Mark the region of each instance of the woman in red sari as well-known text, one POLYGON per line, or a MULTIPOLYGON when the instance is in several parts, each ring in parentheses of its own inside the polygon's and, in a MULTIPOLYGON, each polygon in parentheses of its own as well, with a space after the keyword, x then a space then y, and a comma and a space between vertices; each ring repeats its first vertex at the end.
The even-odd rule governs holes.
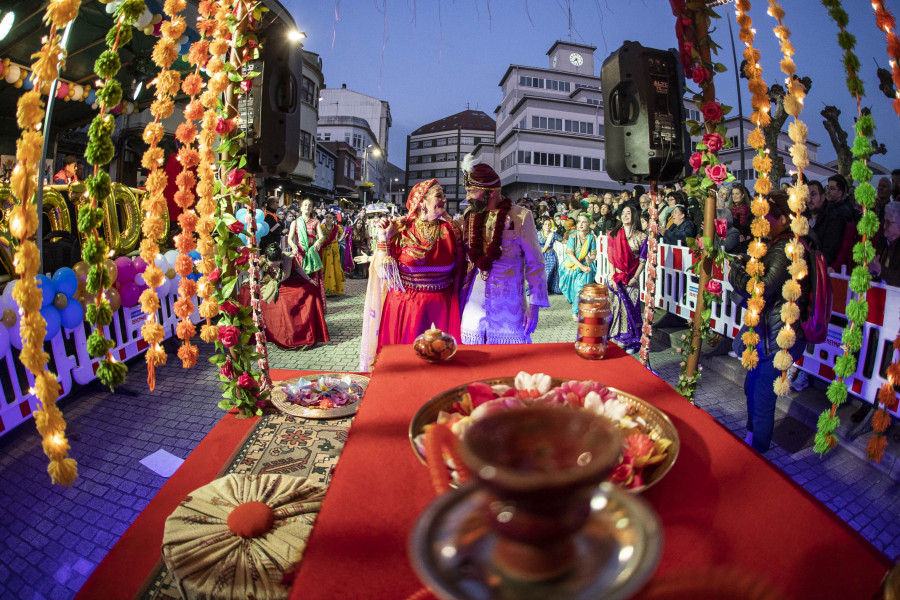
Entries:
POLYGON ((639 347, 642 327, 639 281, 647 255, 647 236, 642 230, 637 206, 629 203, 623 209, 616 229, 610 232, 607 251, 610 266, 608 286, 611 312, 609 331, 610 338, 632 355, 639 347))
POLYGON ((360 371, 370 371, 377 353, 384 344, 409 344, 432 325, 460 338, 460 312, 458 300, 459 275, 464 265, 460 229, 446 214, 443 190, 435 179, 415 184, 407 200, 408 215, 401 223, 382 219, 376 231, 376 249, 372 261, 364 316, 360 371))

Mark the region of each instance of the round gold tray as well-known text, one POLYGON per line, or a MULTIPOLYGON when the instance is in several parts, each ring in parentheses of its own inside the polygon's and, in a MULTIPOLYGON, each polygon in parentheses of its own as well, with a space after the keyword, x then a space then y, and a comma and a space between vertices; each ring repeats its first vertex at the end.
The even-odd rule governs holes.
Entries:
MULTIPOLYGON (((614 388, 608 388, 617 395, 619 400, 634 408, 637 416, 642 417, 650 429, 649 434, 655 440, 662 438, 672 441, 665 459, 657 465, 647 468, 644 474, 644 485, 626 490, 637 494, 651 487, 664 477, 676 461, 680 448, 680 441, 678 433, 671 421, 662 411, 643 399, 614 388)), ((426 460, 415 444, 415 438, 424 432, 425 426, 435 422, 441 411, 449 412, 455 402, 461 401, 468 385, 476 382, 471 382, 447 390, 432 398, 421 407, 414 416, 410 424, 409 437, 413 450, 424 465, 426 460)), ((492 386, 499 385, 515 386, 513 377, 506 377, 482 380, 478 381, 492 386)), ((552 378, 552 387, 557 387, 570 380, 557 378, 552 378)))
POLYGON ((369 381, 369 377, 350 373, 326 373, 299 377, 275 383, 275 388, 270 395, 273 405, 286 414, 311 419, 329 419, 345 417, 355 414, 362 399, 345 405, 332 408, 309 407, 289 402, 283 389, 285 385, 296 383, 302 379, 315 382, 319 377, 323 376, 341 379, 348 377, 355 383, 359 384, 364 394, 369 381))

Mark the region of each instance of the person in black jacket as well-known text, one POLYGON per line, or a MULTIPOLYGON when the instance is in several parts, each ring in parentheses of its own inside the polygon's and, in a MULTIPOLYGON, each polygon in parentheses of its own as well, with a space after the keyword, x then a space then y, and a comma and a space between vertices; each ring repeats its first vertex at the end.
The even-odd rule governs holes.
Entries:
POLYGON ((825 194, 826 201, 821 214, 817 218, 813 228, 826 262, 831 269, 840 270, 839 258, 844 240, 844 234, 848 224, 855 222, 857 218, 851 205, 849 194, 849 187, 845 178, 838 174, 828 178, 825 194))
MULTIPOLYGON (((775 355, 780 349, 776 342, 779 332, 784 326, 781 315, 782 307, 785 303, 782 293, 783 284, 791 278, 789 271, 791 263, 785 252, 786 246, 794 240, 789 225, 790 213, 786 193, 774 190, 769 196, 770 213, 767 217, 770 227, 767 251, 763 258, 764 274, 761 280, 765 304, 755 331, 759 336, 757 347, 759 361, 755 368, 747 372, 744 383, 748 412, 747 427, 750 433, 750 442, 753 448, 760 452, 766 452, 770 447, 774 422, 774 416, 777 397, 773 387, 776 378, 781 376, 781 370, 774 366, 775 355)), ((793 362, 799 358, 806 343, 801 323, 807 319, 811 287, 811 277, 804 277, 800 282, 801 291, 797 303, 801 315, 792 325, 796 341, 788 351, 793 362)), ((751 278, 746 270, 747 256, 743 255, 735 258, 730 264, 728 279, 735 293, 748 298, 747 285, 751 278)), ((735 342, 735 351, 744 351, 744 344, 741 337, 748 329, 745 324, 735 342)), ((811 258, 805 250, 801 250, 808 265, 811 258)))
POLYGON ((277 198, 274 196, 269 196, 266 201, 264 221, 269 225, 269 232, 260 239, 259 247, 263 252, 269 245, 276 244, 280 247, 280 244, 283 231, 279 220, 276 214, 277 206, 277 198))
POLYGON ((687 245, 687 238, 692 238, 697 237, 697 231, 693 222, 687 218, 687 209, 682 205, 676 205, 672 212, 674 225, 668 228, 663 235, 663 239, 664 243, 674 245, 679 243, 682 245, 687 245))

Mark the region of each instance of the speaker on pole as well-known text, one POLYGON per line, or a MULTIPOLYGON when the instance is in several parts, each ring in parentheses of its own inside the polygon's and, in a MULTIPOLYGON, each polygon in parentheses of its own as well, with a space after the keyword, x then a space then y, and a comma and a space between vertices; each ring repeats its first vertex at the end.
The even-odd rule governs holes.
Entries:
POLYGON ((684 91, 684 77, 675 52, 642 47, 640 43, 627 41, 604 61, 601 72, 601 85, 604 102, 604 118, 606 169, 611 179, 622 182, 647 183, 654 180, 661 184, 683 179, 690 152, 690 140, 685 125, 683 97, 684 91))
POLYGON ((261 74, 253 79, 250 93, 244 95, 239 103, 238 110, 249 139, 248 169, 267 176, 283 177, 294 170, 300 159, 301 119, 300 86, 303 65, 302 48, 289 39, 287 28, 272 26, 266 30, 259 59, 244 64, 245 76, 255 70, 261 74))

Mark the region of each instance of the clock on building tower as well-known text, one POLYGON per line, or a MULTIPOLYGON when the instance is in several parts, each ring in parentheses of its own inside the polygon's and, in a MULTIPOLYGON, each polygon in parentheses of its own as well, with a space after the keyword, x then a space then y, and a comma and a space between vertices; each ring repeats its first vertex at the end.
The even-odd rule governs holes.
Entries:
POLYGON ((584 58, 580 53, 576 52, 572 52, 569 57, 570 62, 575 66, 581 66, 584 62, 584 58))

